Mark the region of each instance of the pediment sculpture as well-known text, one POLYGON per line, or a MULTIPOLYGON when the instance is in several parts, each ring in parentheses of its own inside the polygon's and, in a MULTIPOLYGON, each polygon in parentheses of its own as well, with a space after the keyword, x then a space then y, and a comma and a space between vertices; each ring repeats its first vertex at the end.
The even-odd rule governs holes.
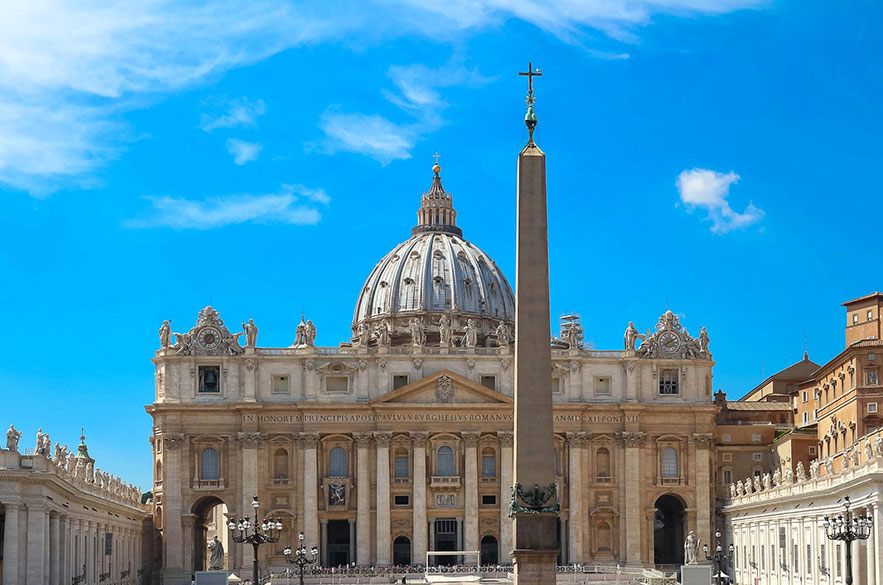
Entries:
POLYGON ((709 338, 705 327, 701 327, 699 337, 695 338, 690 335, 686 328, 681 325, 678 316, 668 309, 659 319, 655 327, 656 331, 652 332, 647 328, 646 335, 638 333, 631 321, 624 334, 625 350, 630 351, 635 351, 638 357, 652 359, 712 359, 708 348, 709 344, 709 338), (640 338, 641 344, 636 349, 635 346, 640 338))
MULTIPOLYGON (((240 346, 238 338, 247 332, 231 333, 224 324, 217 311, 210 306, 208 306, 199 312, 196 325, 186 333, 170 332, 175 336, 176 342, 170 347, 175 351, 175 355, 241 355, 245 349, 240 346)), ((166 322, 160 330, 161 338, 161 343, 168 343, 163 338, 163 331, 166 327, 166 322)))

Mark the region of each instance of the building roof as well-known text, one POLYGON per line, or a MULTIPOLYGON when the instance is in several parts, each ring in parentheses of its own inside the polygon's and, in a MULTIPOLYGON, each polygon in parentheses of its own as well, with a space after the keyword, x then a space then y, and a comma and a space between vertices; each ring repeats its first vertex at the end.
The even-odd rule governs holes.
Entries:
POLYGON ((750 402, 737 401, 727 402, 727 410, 746 411, 791 411, 793 408, 790 402, 768 402, 754 401, 750 402))
POLYGON ((785 381, 802 382, 810 378, 814 372, 818 370, 820 366, 808 358, 808 354, 804 352, 804 359, 772 375, 744 395, 741 400, 742 400, 774 381, 785 381))
POLYGON ((883 293, 876 291, 873 293, 844 302, 841 306, 846 307, 856 303, 862 302, 876 298, 883 300, 883 293))

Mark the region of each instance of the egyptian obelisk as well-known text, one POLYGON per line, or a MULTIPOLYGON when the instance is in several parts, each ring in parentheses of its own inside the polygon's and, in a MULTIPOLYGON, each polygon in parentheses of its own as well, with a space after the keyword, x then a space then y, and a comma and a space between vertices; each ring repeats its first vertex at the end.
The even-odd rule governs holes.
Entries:
POLYGON ((515 332, 515 383, 514 482, 510 512, 513 519, 515 585, 551 585, 556 581, 558 497, 555 490, 551 369, 549 275, 546 193, 545 155, 534 141, 533 133, 537 123, 531 78, 541 74, 530 65, 527 73, 529 84, 525 122, 531 137, 518 156, 516 305, 515 332))

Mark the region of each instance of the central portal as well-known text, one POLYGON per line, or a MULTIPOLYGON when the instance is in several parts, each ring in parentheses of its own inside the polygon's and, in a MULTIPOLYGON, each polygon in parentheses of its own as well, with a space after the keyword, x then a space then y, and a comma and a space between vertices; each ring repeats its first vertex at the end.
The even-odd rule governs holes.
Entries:
POLYGON ((329 520, 327 531, 327 558, 328 566, 334 567, 339 566, 348 566, 353 559, 350 558, 350 524, 348 520, 329 520))
MULTIPOLYGON (((437 518, 434 523, 434 541, 435 545, 434 550, 440 552, 447 552, 459 550, 457 539, 457 523, 455 519, 451 518, 437 518)), ((436 560, 437 565, 455 565, 458 561, 458 556, 439 556, 436 560)))

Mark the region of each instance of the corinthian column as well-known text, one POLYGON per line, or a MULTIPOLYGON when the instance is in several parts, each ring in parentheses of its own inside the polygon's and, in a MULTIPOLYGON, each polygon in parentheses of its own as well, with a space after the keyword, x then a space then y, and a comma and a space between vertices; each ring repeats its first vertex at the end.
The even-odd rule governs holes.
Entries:
POLYGON ((710 476, 710 446, 713 438, 713 434, 701 433, 694 433, 696 481, 696 504, 697 510, 696 535, 704 542, 716 542, 712 539, 711 520, 711 492, 712 488, 710 476))
POLYGON ((59 585, 60 542, 60 519, 58 513, 51 513, 49 520, 49 539, 50 543, 49 556, 49 585, 59 585))
POLYGON ((500 509, 500 563, 510 562, 513 544, 512 539, 512 521, 508 514, 508 504, 510 497, 510 490, 513 484, 513 433, 509 431, 501 431, 497 433, 500 445, 500 495, 499 499, 500 509))
POLYGON ((371 506, 370 501, 370 467, 369 462, 371 439, 370 433, 353 433, 357 451, 357 503, 356 536, 355 541, 357 545, 355 561, 358 566, 367 566, 371 564, 370 553, 371 546, 370 531, 371 506))
POLYGON ((376 482, 376 564, 381 566, 391 564, 390 495, 390 469, 389 446, 392 435, 390 432, 375 432, 374 437, 377 457, 376 470, 377 475, 376 482))
MULTIPOLYGON (((304 454, 303 488, 304 508, 304 528, 305 542, 312 543, 319 541, 318 499, 318 465, 317 450, 319 437, 318 433, 301 433, 301 442, 304 454)), ((323 541, 322 559, 326 558, 325 544, 323 541)))
POLYGON ((41 503, 28 504, 27 535, 27 583, 41 584, 46 581, 44 559, 46 514, 47 510, 41 503))
MULTIPOLYGON (((163 519, 163 545, 165 549, 163 570, 166 574, 184 570, 183 555, 183 532, 180 519, 182 514, 182 447, 184 443, 184 436, 179 433, 162 433, 161 437, 164 454, 163 469, 164 473, 163 482, 164 501, 163 519)), ((74 576, 80 575, 82 566, 73 566, 74 576)), ((85 536, 81 535, 79 546, 83 546, 85 536)), ((85 559, 81 559, 78 564, 82 565, 85 559)))
POLYGON ((579 563, 585 561, 582 538, 584 533, 583 528, 584 524, 583 517, 583 473, 582 466, 583 448, 588 438, 588 434, 583 432, 567 433, 567 439, 569 447, 569 468, 568 472, 569 498, 569 541, 568 562, 573 563, 579 563))
POLYGON ((467 431, 462 433, 465 446, 465 511, 464 534, 464 550, 474 551, 479 549, 478 500, 478 476, 477 451, 479 432, 467 431))
MULTIPOLYGON (((240 505, 243 515, 250 515, 254 513, 252 506, 253 497, 258 495, 258 449, 264 440, 260 432, 239 432, 236 441, 241 453, 240 505)), ((243 555, 241 566, 247 567, 251 557, 245 547, 238 547, 243 555)), ((185 551, 185 558, 187 553, 192 547, 188 546, 185 551)), ((263 519, 254 518, 256 523, 263 519)), ((185 566, 191 565, 185 562, 185 566)))
POLYGON ((412 525, 413 529, 412 552, 412 563, 419 564, 424 563, 427 550, 427 517, 426 500, 427 492, 426 469, 426 443, 428 436, 428 432, 418 431, 410 433, 412 439, 413 455, 413 510, 412 525))
POLYGON ((625 448, 625 472, 624 477, 625 485, 631 489, 626 489, 626 496, 624 509, 625 513, 626 564, 630 566, 641 566, 641 517, 642 511, 640 489, 641 482, 640 467, 641 449, 645 434, 641 432, 624 432, 619 433, 619 437, 625 448))

